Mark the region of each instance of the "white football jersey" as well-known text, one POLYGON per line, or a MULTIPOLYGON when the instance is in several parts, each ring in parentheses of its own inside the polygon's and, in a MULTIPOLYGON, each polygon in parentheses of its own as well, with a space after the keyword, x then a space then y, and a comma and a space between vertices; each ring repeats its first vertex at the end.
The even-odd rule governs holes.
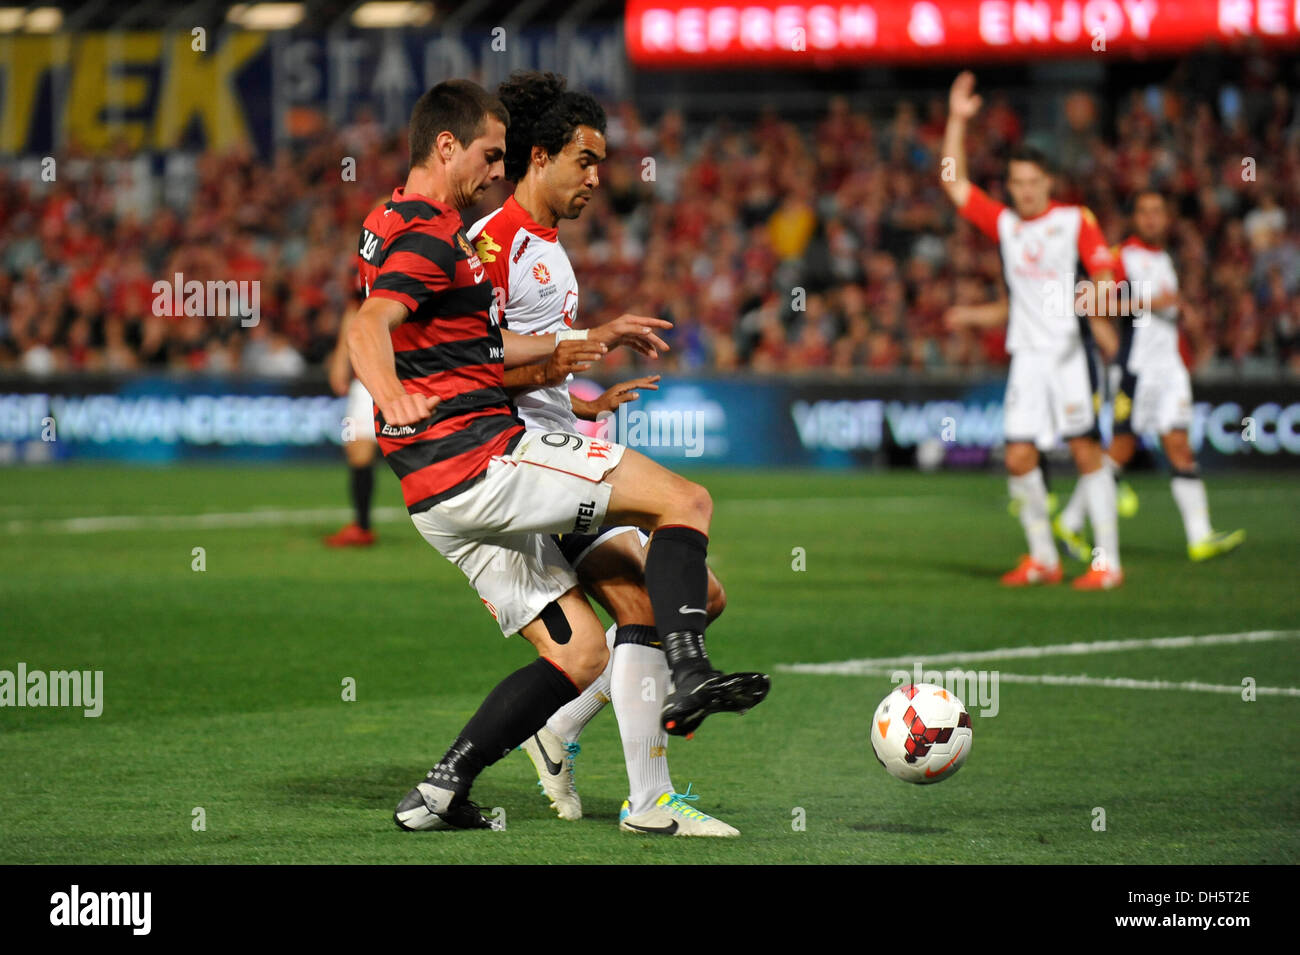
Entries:
MULTIPOLYGON (((548 334, 572 327, 577 317, 578 287, 573 267, 558 240, 557 229, 540 227, 511 195, 501 207, 473 224, 467 233, 495 288, 504 290, 504 308, 501 314, 501 326, 517 334, 548 334)), ((525 392, 514 401, 527 428, 576 431, 577 427, 567 384, 525 392)))
POLYGON ((967 203, 958 212, 991 238, 998 241, 1009 294, 1009 312, 1006 340, 1007 352, 1033 351, 1057 356, 1079 346, 1081 334, 1074 306, 1077 263, 1081 260, 1090 274, 1116 269, 1116 262, 1091 212, 1082 206, 1052 202, 1043 214, 1023 220, 1013 210, 973 185, 967 203))
MULTIPOLYGON (((1134 317, 1126 348, 1121 349, 1121 361, 1126 370, 1136 374, 1183 364, 1179 349, 1178 308, 1176 304, 1159 310, 1148 310, 1134 317)), ((1166 250, 1148 246, 1136 237, 1129 237, 1120 248, 1120 258, 1130 289, 1150 302, 1166 293, 1178 291, 1178 281, 1173 261, 1166 250)))

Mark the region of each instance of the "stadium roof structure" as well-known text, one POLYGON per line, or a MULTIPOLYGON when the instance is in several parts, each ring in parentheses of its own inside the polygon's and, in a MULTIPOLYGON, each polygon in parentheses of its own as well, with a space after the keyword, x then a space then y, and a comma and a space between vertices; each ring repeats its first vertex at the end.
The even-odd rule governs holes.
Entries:
MULTIPOLYGON (((29 29, 49 30, 34 25, 52 23, 59 31, 190 29, 194 27, 217 28, 238 18, 257 8, 279 7, 290 23, 308 25, 316 29, 343 29, 358 26, 354 17, 361 8, 379 6, 369 0, 303 0, 297 3, 235 3, 198 0, 177 3, 172 0, 45 0, 39 3, 19 4, 0 0, 11 24, 4 32, 22 31, 24 19, 42 11, 58 10, 62 17, 51 18, 47 12, 30 21, 29 29)), ((390 13, 403 6, 421 15, 423 29, 446 29, 473 25, 522 24, 537 22, 611 22, 621 20, 624 4, 618 0, 488 0, 438 0, 434 2, 387 3, 390 13)))

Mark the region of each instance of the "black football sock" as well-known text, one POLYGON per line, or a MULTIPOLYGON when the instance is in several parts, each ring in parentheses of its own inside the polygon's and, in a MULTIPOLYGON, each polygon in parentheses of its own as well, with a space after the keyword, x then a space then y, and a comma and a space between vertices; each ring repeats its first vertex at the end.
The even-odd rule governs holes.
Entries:
POLYGON ((654 531, 645 561, 645 582, 655 616, 655 627, 662 641, 674 682, 680 685, 684 676, 696 671, 711 671, 712 667, 705 652, 703 634, 707 624, 708 573, 707 568, 707 536, 696 529, 683 526, 670 526, 654 531))
POLYGON ((350 468, 350 491, 355 514, 356 522, 361 529, 370 530, 370 508, 374 482, 374 476, 372 464, 366 466, 350 468))
POLYGON ((580 694, 575 685, 562 670, 543 657, 508 675, 490 692, 451 747, 429 774, 429 781, 462 795, 467 794, 475 778, 483 769, 499 760, 544 726, 549 717, 580 694))

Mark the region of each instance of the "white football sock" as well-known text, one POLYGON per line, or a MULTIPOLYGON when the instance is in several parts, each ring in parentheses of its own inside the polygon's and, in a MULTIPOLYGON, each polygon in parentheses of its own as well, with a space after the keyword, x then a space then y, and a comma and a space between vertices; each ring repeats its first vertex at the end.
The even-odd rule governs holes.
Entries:
POLYGON ((666 758, 668 738, 660 723, 660 713, 671 676, 665 654, 659 649, 638 644, 625 643, 614 647, 611 685, 613 702, 622 739, 630 788, 629 807, 631 814, 636 815, 649 810, 663 794, 673 791, 666 758))
POLYGON ((1069 500, 1058 516, 1066 528, 1072 532, 1077 533, 1081 530, 1086 519, 1086 500, 1082 491, 1083 483, 1077 480, 1069 500))
POLYGON ((1020 502, 1019 518, 1025 533, 1031 557, 1040 564, 1049 569, 1058 566, 1059 558, 1050 528, 1046 487, 1041 470, 1036 468, 1025 475, 1008 477, 1008 487, 1010 495, 1020 502))
POLYGON ((1206 538, 1212 533, 1205 487, 1203 481, 1198 477, 1174 476, 1171 481, 1172 493, 1181 514, 1188 543, 1195 544, 1206 538))
MULTIPOLYGON (((1059 515, 1061 521, 1068 530, 1077 534, 1081 531, 1087 518, 1087 499, 1084 491, 1085 483, 1077 480, 1069 501, 1059 515)), ((1122 467, 1115 462, 1109 455, 1103 455, 1103 466, 1116 480, 1122 473, 1122 467)))
MULTIPOLYGON (((555 712, 547 722, 546 727, 566 742, 575 742, 588 722, 610 701, 611 674, 613 665, 613 652, 603 672, 577 697, 555 712)), ((607 645, 612 648, 616 627, 612 625, 606 632, 607 645)))
POLYGON ((1094 561, 1100 559, 1109 570, 1119 570, 1121 566, 1119 553, 1118 522, 1116 500, 1116 482, 1109 468, 1103 467, 1079 477, 1079 485, 1085 497, 1094 543, 1094 561))

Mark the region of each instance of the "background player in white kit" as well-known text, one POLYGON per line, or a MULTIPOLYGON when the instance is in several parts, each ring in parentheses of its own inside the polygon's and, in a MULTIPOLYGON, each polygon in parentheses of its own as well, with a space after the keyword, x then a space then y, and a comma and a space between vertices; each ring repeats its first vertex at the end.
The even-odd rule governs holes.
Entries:
MULTIPOLYGON (((606 670, 574 700, 560 710, 523 745, 537 770, 542 788, 561 818, 574 821, 583 815, 573 771, 581 729, 608 701, 614 703, 631 787, 619 823, 625 831, 701 836, 737 836, 739 831, 693 807, 693 798, 676 792, 669 775, 666 754, 668 738, 660 725, 659 707, 667 692, 669 671, 644 583, 646 535, 634 526, 613 526, 557 537, 557 543, 587 591, 616 619, 608 634, 613 649, 606 670)), ((498 87, 497 95, 513 117, 507 133, 506 178, 517 183, 515 193, 502 206, 470 227, 467 233, 494 287, 501 292, 501 326, 516 334, 586 335, 575 330, 580 295, 572 266, 558 239, 557 221, 579 217, 599 183, 598 166, 605 158, 605 112, 590 95, 565 89, 565 79, 555 74, 519 71, 498 87)), ((639 396, 638 388, 657 388, 657 375, 618 384, 592 403, 570 395, 564 372, 583 370, 600 355, 580 338, 561 342, 550 360, 507 370, 505 383, 528 430, 577 432, 577 419, 592 420, 639 396)), ((726 602, 720 585, 710 571, 707 620, 715 620, 726 602)))
MULTIPOLYGON (((962 215, 999 244, 1009 293, 1007 349, 1012 355, 1004 404, 1004 430, 1009 493, 1020 502, 1019 515, 1030 551, 1001 581, 1008 587, 1060 582, 1063 574, 1050 523, 1047 496, 1035 441, 1044 433, 1060 434, 1067 442, 1080 475, 1079 484, 1097 545, 1091 568, 1073 582, 1076 589, 1107 590, 1123 583, 1119 552, 1114 478, 1104 466, 1094 411, 1086 341, 1074 308, 1077 264, 1081 259, 1093 281, 1113 281, 1116 265, 1092 214, 1084 207, 1051 201, 1051 179, 1045 157, 1023 147, 1010 156, 1006 183, 1013 207, 1002 205, 970 182, 967 176, 964 140, 966 125, 981 107, 971 72, 962 72, 952 85, 940 173, 941 184, 962 215)), ((1097 335, 1114 331, 1104 325, 1097 335)))
MULTIPOLYGON (((1190 377, 1179 350, 1178 320, 1180 307, 1177 275, 1172 258, 1165 247, 1171 220, 1167 202, 1161 193, 1149 189, 1134 197, 1133 234, 1119 247, 1122 270, 1132 295, 1150 306, 1122 324, 1117 360, 1121 372, 1120 385, 1114 399, 1114 436, 1103 461, 1116 478, 1137 450, 1137 434, 1158 433, 1172 471, 1171 490, 1183 520, 1189 557, 1198 562, 1235 549, 1245 538, 1244 530, 1216 534, 1211 528, 1206 493, 1187 434, 1193 414, 1190 377)), ((1054 522, 1054 531, 1072 549, 1086 549, 1088 543, 1081 535, 1084 517, 1084 501, 1078 490, 1054 522)))

